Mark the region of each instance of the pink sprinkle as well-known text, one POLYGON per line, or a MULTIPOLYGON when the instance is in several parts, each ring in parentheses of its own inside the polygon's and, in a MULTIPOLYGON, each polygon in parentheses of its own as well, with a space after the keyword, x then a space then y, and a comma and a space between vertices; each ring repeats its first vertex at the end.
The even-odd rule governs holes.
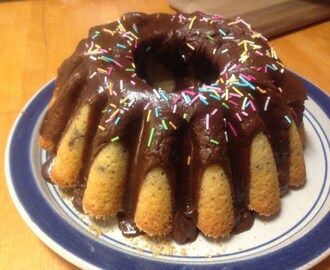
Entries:
POLYGON ((133 80, 129 81, 131 82, 131 84, 135 86, 136 84, 133 80))
MULTIPOLYGON (((194 97, 189 104, 190 105, 191 105, 201 96, 198 95, 194 97)), ((204 97, 204 96, 203 95, 203 97, 204 97)))
POLYGON ((248 117, 248 113, 245 111, 240 112, 245 116, 248 117))
POLYGON ((203 86, 203 88, 210 89, 218 90, 218 92, 223 91, 220 87, 208 86, 210 85, 207 85, 203 86))
POLYGON ((179 96, 174 100, 174 104, 178 103, 179 100, 181 100, 181 96, 179 96))
POLYGON ((132 75, 131 77, 133 78, 136 77, 137 74, 135 73, 133 74, 132 75))
POLYGON ((105 119, 105 123, 108 123, 113 119, 109 118, 106 120, 105 119))
POLYGON ((267 67, 266 65, 264 68, 264 72, 267 73, 268 72, 267 67))
POLYGON ((234 136, 237 136, 237 132, 236 131, 232 125, 229 121, 227 121, 228 125, 232 132, 233 132, 234 136))
POLYGON ((263 40, 268 41, 268 39, 262 35, 261 36, 261 37, 263 40))
POLYGON ((173 110, 173 114, 175 114, 177 109, 177 104, 175 104, 173 110))
POLYGON ((214 109, 212 113, 211 114, 211 115, 215 115, 218 110, 219 109, 214 109))
POLYGON ((196 93, 192 91, 186 90, 182 91, 182 92, 189 95, 193 95, 193 97, 196 93))
POLYGON ((262 54, 261 52, 257 50, 256 52, 255 50, 256 54, 257 54, 261 56, 263 56, 263 52, 262 54))
POLYGON ((250 75, 248 75, 249 78, 253 80, 257 80, 256 79, 254 76, 250 75))
POLYGON ((117 96, 117 92, 114 90, 113 91, 113 95, 116 96, 117 96))
POLYGON ((262 67, 258 67, 257 70, 258 72, 262 70, 262 67))
POLYGON ((148 106, 149 108, 150 103, 148 102, 144 108, 144 110, 147 110, 148 106))
POLYGON ((123 68, 123 65, 122 65, 116 61, 114 61, 115 64, 120 67, 123 68))
POLYGON ((129 55, 128 55, 125 57, 131 60, 133 60, 133 57, 129 55))
POLYGON ((136 39, 135 41, 134 46, 134 48, 137 48, 138 44, 136 39))
POLYGON ((241 73, 239 73, 239 75, 250 81, 251 79, 247 76, 241 73))
POLYGON ((110 76, 112 72, 113 68, 114 67, 109 67, 108 70, 107 75, 110 76))
POLYGON ((256 111, 256 109, 252 100, 250 100, 250 104, 252 108, 253 111, 256 111))
POLYGON ((228 101, 228 102, 236 106, 238 106, 238 103, 235 102, 231 100, 228 101))
POLYGON ((226 71, 225 76, 226 80, 230 79, 229 78, 228 73, 226 71))
POLYGON ((242 122, 242 118, 240 117, 239 113, 236 113, 236 116, 240 122, 242 122))
POLYGON ((210 115, 208 114, 206 114, 206 130, 209 130, 209 119, 210 115))
POLYGON ((297 115, 293 109, 292 108, 291 106, 290 108, 295 118, 297 117, 297 115))
POLYGON ((238 94, 234 93, 229 93, 230 98, 231 97, 235 97, 239 98, 242 97, 238 94))

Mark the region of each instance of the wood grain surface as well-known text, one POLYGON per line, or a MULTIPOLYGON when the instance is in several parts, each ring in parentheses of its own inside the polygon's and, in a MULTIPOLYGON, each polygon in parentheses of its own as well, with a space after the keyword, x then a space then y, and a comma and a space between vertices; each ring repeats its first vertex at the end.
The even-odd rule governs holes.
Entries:
MULTIPOLYGON (((11 127, 20 110, 38 89, 51 79, 55 77, 57 69, 64 59, 71 54, 78 41, 85 37, 90 26, 117 19, 123 13, 130 11, 140 11, 148 13, 161 12, 174 12, 168 5, 166 0, 155 1, 149 0, 114 0, 110 1, 102 0, 87 1, 69 0, 32 0, 28 1, 0 1, 0 122, 1 126, 0 139, 0 269, 78 269, 56 254, 38 239, 22 220, 13 204, 6 186, 4 171, 4 154, 7 138, 11 127)), ((280 57, 288 67, 316 84, 330 94, 330 22, 325 22, 320 24, 286 35, 271 41, 280 57)), ((316 266, 312 270, 330 269, 330 256, 316 266)))

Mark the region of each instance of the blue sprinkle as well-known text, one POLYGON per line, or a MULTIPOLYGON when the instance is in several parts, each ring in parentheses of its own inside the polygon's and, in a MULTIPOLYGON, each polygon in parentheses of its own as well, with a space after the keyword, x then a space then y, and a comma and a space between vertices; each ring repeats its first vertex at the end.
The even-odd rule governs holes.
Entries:
POLYGON ((244 78, 244 77, 240 76, 239 77, 243 82, 247 84, 247 86, 248 86, 253 90, 255 90, 255 86, 254 86, 248 81, 244 78))
POLYGON ((248 108, 250 104, 250 101, 248 101, 245 106, 245 108, 248 108))
POLYGON ((219 29, 219 31, 223 36, 227 36, 227 35, 223 30, 219 29))
POLYGON ((221 99, 221 98, 213 94, 210 94, 210 98, 211 97, 215 99, 220 101, 221 99))
POLYGON ((101 56, 100 58, 105 61, 114 63, 114 59, 111 58, 106 56, 101 56))
POLYGON ((205 105, 209 105, 209 104, 206 99, 202 98, 200 98, 200 102, 201 100, 205 105))
POLYGON ((291 124, 291 120, 286 114, 284 117, 286 121, 290 124, 291 124))
POLYGON ((237 82, 233 82, 232 84, 237 86, 241 86, 245 87, 248 86, 245 82, 245 84, 237 82))
POLYGON ((212 89, 208 89, 200 87, 198 89, 199 92, 213 92, 213 90, 212 89))
POLYGON ((277 70, 277 67, 276 66, 272 66, 268 64, 266 66, 272 70, 275 71, 277 70))
POLYGON ((118 47, 125 49, 126 49, 128 48, 124 45, 118 43, 117 46, 118 47))
POLYGON ((118 116, 115 121, 115 125, 117 125, 120 121, 120 117, 118 116))
POLYGON ((155 114, 158 119, 159 116, 159 112, 158 108, 155 108, 155 114))
POLYGON ((168 101, 168 98, 164 92, 159 92, 159 93, 163 98, 165 101, 168 101))
POLYGON ((219 86, 219 83, 212 83, 211 86, 219 86))

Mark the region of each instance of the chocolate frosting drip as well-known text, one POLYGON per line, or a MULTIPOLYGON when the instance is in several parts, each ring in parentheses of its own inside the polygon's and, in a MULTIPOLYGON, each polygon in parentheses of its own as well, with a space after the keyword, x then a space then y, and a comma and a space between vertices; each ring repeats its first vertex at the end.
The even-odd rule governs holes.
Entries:
POLYGON ((155 167, 160 167, 165 170, 171 186, 175 211, 173 237, 179 243, 193 241, 197 235, 197 211, 200 183, 203 172, 209 165, 220 164, 232 183, 232 192, 235 204, 236 222, 235 231, 239 232, 251 226, 253 219, 247 208, 250 169, 249 162, 251 141, 257 132, 262 132, 268 137, 274 152, 281 188, 285 191, 288 181, 289 149, 288 134, 291 119, 299 126, 302 122, 306 92, 300 80, 283 66, 273 49, 268 46, 263 36, 252 30, 242 19, 230 23, 219 16, 209 16, 201 13, 185 14, 158 14, 128 13, 115 22, 91 28, 88 38, 81 41, 72 56, 65 60, 58 72, 53 98, 40 131, 41 136, 50 144, 47 150, 55 153, 62 136, 78 108, 85 104, 91 107, 83 157, 84 167, 79 175, 79 183, 75 189, 75 204, 79 209, 90 167, 98 152, 107 144, 118 140, 124 144, 129 152, 130 160, 126 176, 124 212, 119 217, 123 229, 129 235, 135 235, 134 214, 140 188, 147 173, 155 167), (175 84, 164 89, 154 89, 153 80, 156 73, 150 75, 150 62, 160 63, 166 70, 170 70, 175 84))

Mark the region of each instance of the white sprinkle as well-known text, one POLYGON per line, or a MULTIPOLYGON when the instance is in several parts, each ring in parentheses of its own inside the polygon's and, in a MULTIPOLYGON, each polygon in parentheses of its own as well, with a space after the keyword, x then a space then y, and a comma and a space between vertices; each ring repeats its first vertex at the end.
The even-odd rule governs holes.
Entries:
POLYGON ((177 109, 177 104, 175 104, 173 110, 173 114, 175 114, 177 109))
POLYGON ((98 72, 93 72, 95 73, 91 74, 89 78, 93 78, 97 73, 98 72))
POLYGON ((160 99, 160 96, 156 89, 153 89, 153 91, 158 99, 160 99))
POLYGON ((228 71, 232 71, 236 66, 236 64, 232 64, 234 65, 232 66, 228 69, 228 71))
POLYGON ((123 80, 120 80, 120 90, 123 90, 123 80))
POLYGON ((222 53, 226 53, 228 50, 229 49, 225 49, 220 52, 222 53))
POLYGON ((231 37, 225 36, 221 38, 226 39, 234 39, 234 37, 230 36, 231 37))
POLYGON ((228 138, 227 131, 224 132, 224 133, 226 141, 227 142, 228 142, 228 138))
POLYGON ((132 105, 135 101, 135 99, 132 99, 128 105, 128 107, 131 107, 132 105))
POLYGON ((102 94, 100 93, 104 92, 104 88, 101 86, 100 85, 98 90, 99 94, 102 94))
POLYGON ((216 48, 214 48, 213 51, 213 56, 216 52, 216 48))
POLYGON ((96 57, 92 56, 88 57, 92 60, 96 61, 98 59, 96 57))
POLYGON ((245 97, 241 108, 243 110, 245 110, 246 103, 247 101, 247 97, 245 97))
POLYGON ((270 99, 270 96, 268 96, 265 103, 264 107, 264 111, 267 111, 270 99))

